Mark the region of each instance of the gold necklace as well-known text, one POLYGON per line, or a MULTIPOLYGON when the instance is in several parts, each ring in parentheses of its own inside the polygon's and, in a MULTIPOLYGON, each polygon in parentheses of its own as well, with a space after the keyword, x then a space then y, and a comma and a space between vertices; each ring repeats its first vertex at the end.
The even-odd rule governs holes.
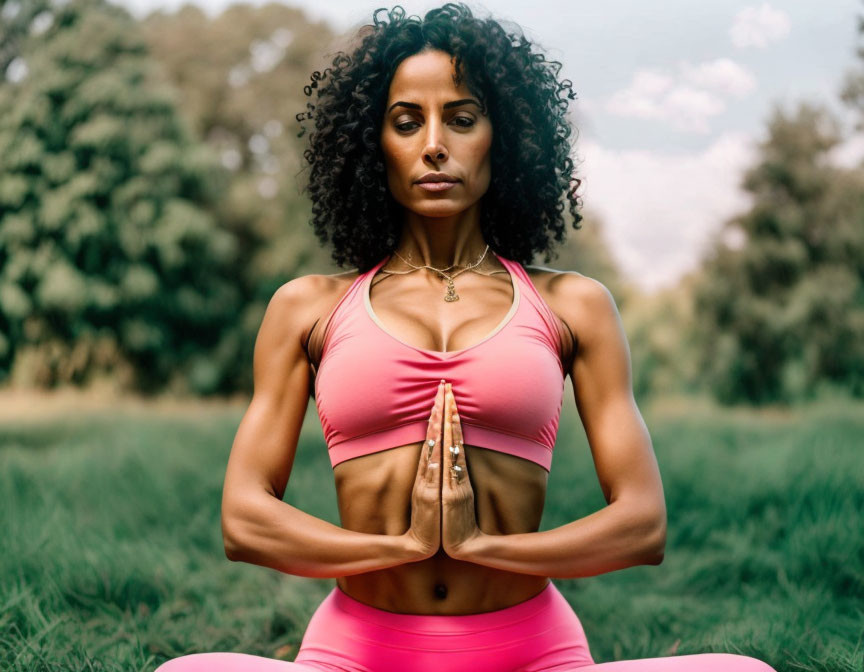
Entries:
POLYGON ((465 271, 470 270, 478 266, 485 257, 489 249, 488 243, 486 248, 478 261, 449 276, 445 271, 456 266, 456 264, 446 267, 446 269, 438 269, 428 265, 418 266, 412 264, 406 260, 394 250, 394 254, 414 270, 401 272, 382 270, 383 273, 394 274, 407 274, 425 268, 436 272, 442 277, 447 279, 448 285, 444 300, 448 302, 458 301, 460 297, 455 290, 453 279, 465 271))

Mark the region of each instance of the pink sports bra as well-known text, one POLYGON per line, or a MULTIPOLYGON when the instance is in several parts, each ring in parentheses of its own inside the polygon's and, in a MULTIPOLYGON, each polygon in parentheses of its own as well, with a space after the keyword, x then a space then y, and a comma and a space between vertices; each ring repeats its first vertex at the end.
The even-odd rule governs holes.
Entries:
POLYGON ((460 414, 464 443, 528 459, 549 471, 560 418, 565 374, 561 359, 561 340, 556 317, 530 279, 521 264, 495 255, 510 274, 514 296, 511 308, 494 330, 480 341, 464 349, 445 352, 428 350, 406 344, 388 332, 374 313, 369 299, 371 280, 389 256, 358 277, 336 305, 325 328, 321 359, 315 379, 315 399, 332 466, 353 458, 425 440, 429 416, 440 379, 451 383, 460 414))

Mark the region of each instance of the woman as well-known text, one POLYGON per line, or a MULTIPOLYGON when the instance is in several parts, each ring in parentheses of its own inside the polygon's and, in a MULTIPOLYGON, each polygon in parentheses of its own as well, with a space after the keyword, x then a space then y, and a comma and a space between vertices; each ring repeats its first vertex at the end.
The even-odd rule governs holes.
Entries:
POLYGON ((628 348, 614 301, 603 285, 581 274, 522 266, 564 232, 559 196, 566 193, 576 228, 581 219, 572 190, 565 100, 550 63, 533 54, 524 38, 506 34, 495 21, 475 19, 465 6, 449 4, 428 12, 422 22, 395 8, 386 23, 376 20, 351 57, 340 53, 324 79, 316 72, 309 94, 324 80, 314 112, 316 127, 307 156, 313 167, 310 184, 317 234, 333 243, 335 260, 357 264, 357 272, 299 277, 277 290, 262 321, 254 357, 255 393, 233 445, 223 491, 223 533, 228 557, 302 576, 336 578, 337 584, 312 617, 294 663, 235 653, 194 654, 167 662, 159 672, 249 670, 455 671, 570 670, 615 672, 770 671, 769 665, 744 655, 706 654, 594 664, 580 620, 548 577, 581 577, 662 561, 666 534, 665 498, 650 438, 632 395, 628 348), (569 372, 608 506, 587 517, 549 531, 538 531, 563 395, 563 380, 569 372), (314 393, 336 480, 342 527, 331 525, 282 502, 309 396, 314 393))

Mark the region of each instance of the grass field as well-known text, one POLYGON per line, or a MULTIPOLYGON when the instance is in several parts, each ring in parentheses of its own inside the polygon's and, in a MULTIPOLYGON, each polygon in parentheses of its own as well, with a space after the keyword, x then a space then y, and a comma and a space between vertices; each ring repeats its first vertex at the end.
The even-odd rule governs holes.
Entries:
MULTIPOLYGON (((266 568, 226 560, 218 519, 224 467, 244 407, 213 404, 170 409, 124 404, 75 407, 73 403, 58 413, 0 417, 0 671, 18 672, 97 670, 150 672, 165 659, 199 651, 236 651, 293 660, 307 620, 333 582, 288 576, 266 568)), ((781 672, 806 671, 861 672, 864 666, 864 405, 839 402, 783 412, 721 411, 704 404, 682 401, 643 408, 663 476, 669 524, 666 558, 660 566, 637 567, 597 577, 555 582, 580 615, 596 662, 708 651, 742 653, 763 659, 781 672)), ((542 529, 590 514, 605 504, 570 393, 562 420, 542 529)), ((314 407, 310 405, 286 501, 338 524, 330 467, 314 407)))

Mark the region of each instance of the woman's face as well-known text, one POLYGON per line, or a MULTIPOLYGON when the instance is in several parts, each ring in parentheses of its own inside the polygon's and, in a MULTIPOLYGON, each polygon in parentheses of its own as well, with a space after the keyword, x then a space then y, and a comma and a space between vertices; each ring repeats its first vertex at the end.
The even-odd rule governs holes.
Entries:
POLYGON ((411 211, 424 216, 441 217, 462 212, 478 201, 488 189, 491 177, 490 150, 492 139, 492 127, 488 118, 481 113, 479 99, 470 92, 463 81, 457 88, 453 81, 455 71, 449 54, 436 50, 416 54, 403 60, 396 70, 390 86, 381 136, 389 188, 395 200, 411 211), (447 173, 457 180, 453 187, 435 191, 420 186, 417 181, 430 172, 447 173))

